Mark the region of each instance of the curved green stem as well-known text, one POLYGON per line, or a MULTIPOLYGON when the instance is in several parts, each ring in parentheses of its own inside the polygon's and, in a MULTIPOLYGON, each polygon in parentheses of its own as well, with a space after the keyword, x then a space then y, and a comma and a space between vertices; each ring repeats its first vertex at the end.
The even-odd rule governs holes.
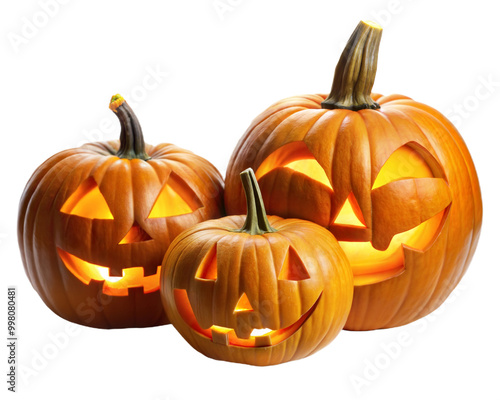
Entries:
POLYGON ((378 24, 371 22, 361 21, 351 36, 340 58, 336 68, 331 92, 329 96, 321 105, 323 109, 347 109, 356 111, 363 109, 374 109, 381 108, 379 104, 373 101, 370 95, 374 83, 377 67, 378 51, 382 33, 382 29, 378 24))
POLYGON ((245 222, 242 228, 235 230, 235 232, 243 232, 252 235, 262 235, 266 233, 276 232, 276 229, 272 228, 267 217, 263 200, 254 171, 250 168, 240 173, 240 175, 245 192, 247 205, 247 214, 245 222))
POLYGON ((140 124, 136 116, 131 108, 121 95, 117 94, 111 98, 110 108, 119 118, 121 126, 120 143, 120 147, 116 155, 121 158, 130 159, 136 159, 149 160, 151 157, 145 152, 145 144, 140 124))

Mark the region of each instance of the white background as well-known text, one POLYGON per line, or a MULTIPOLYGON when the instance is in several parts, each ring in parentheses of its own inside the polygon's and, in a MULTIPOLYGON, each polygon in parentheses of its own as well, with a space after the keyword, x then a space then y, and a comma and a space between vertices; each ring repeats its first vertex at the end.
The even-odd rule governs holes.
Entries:
MULTIPOLYGON (((57 0, 3 1, 0 10, 1 165, 2 189, 0 199, 1 310, 6 310, 7 285, 17 285, 19 302, 19 359, 24 372, 18 376, 18 398, 85 399, 289 399, 402 399, 499 399, 498 376, 499 343, 498 290, 499 162, 500 57, 497 2, 491 1, 372 0, 364 1, 221 0, 63 1, 45 11, 43 5, 57 0), (170 325, 149 329, 99 330, 72 325, 50 312, 32 288, 23 270, 16 239, 17 206, 25 184, 34 170, 53 153, 91 141, 119 138, 118 124, 107 105, 112 94, 121 93, 134 105, 148 143, 173 142, 210 160, 224 174, 231 152, 251 120, 273 102, 290 95, 330 91, 334 68, 343 46, 360 19, 373 19, 384 26, 375 91, 386 94, 401 93, 428 104, 447 114, 460 130, 475 161, 481 183, 484 205, 484 222, 478 249, 467 274, 445 305, 425 319, 400 328, 369 332, 342 332, 328 347, 309 358, 274 367, 260 368, 211 360, 194 351, 170 325), (405 346, 393 344, 403 337, 405 346)), ((6 352, 0 363, 3 378, 7 369, 6 352)))

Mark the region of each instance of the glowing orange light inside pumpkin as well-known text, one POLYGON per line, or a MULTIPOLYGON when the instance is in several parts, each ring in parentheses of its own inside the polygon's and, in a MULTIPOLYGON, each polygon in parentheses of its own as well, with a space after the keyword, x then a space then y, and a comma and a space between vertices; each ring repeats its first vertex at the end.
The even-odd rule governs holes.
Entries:
POLYGON ((284 280, 299 281, 303 280, 310 279, 310 276, 304 264, 294 248, 289 246, 282 266, 278 276, 278 280, 284 280))
POLYGON ((168 181, 161 190, 152 208, 148 218, 163 218, 191 213, 202 206, 201 202, 194 192, 186 184, 182 179, 173 172, 171 172, 168 181))
POLYGON ((120 244, 125 244, 141 242, 151 240, 153 239, 139 226, 140 225, 134 224, 130 229, 128 232, 119 243, 120 244))
POLYGON ((422 156, 415 150, 409 146, 405 145, 394 151, 384 164, 378 174, 376 179, 373 184, 372 189, 373 190, 386 184, 396 180, 412 178, 416 178, 435 177, 429 166, 422 156))
POLYGON ((113 216, 102 194, 99 189, 97 184, 93 178, 89 177, 85 181, 81 183, 77 189, 66 201, 61 208, 61 212, 86 218, 93 219, 113 219, 113 216))
POLYGON ((109 276, 109 268, 103 266, 90 263, 75 256, 59 248, 57 248, 60 257, 69 271, 81 281, 88 285, 91 280, 100 281, 104 281, 103 288, 103 293, 114 296, 124 296, 128 295, 128 289, 135 287, 143 287, 144 293, 149 293, 159 289, 160 270, 162 266, 158 266, 156 274, 148 276, 144 276, 144 271, 143 267, 134 267, 122 269, 122 277, 109 276))
POLYGON ((169 185, 165 185, 162 190, 155 203, 152 209, 148 218, 162 218, 168 216, 172 216, 185 214, 190 213, 193 211, 189 206, 182 198, 179 194, 174 191, 169 185))
POLYGON ((247 293, 243 293, 240 298, 234 310, 235 313, 245 311, 253 311, 253 307, 251 305, 247 295, 245 294, 247 293))
POLYGON ((349 260, 354 274, 354 282, 356 286, 365 285, 381 281, 388 278, 396 276, 404 271, 404 255, 402 245, 418 250, 424 250, 427 245, 431 243, 437 232, 438 232, 446 210, 443 211, 414 228, 405 232, 399 233, 393 237, 389 246, 386 250, 382 251, 377 250, 372 246, 371 242, 356 242, 338 241, 349 260))
POLYGON ((124 278, 122 277, 124 276, 109 276, 109 269, 105 267, 101 267, 96 265, 94 265, 100 275, 101 275, 103 281, 104 280, 105 280, 109 282, 116 282, 124 278))
POLYGON ((356 201, 352 193, 351 193, 344 204, 340 211, 335 220, 335 224, 339 224, 349 226, 360 227, 367 228, 363 220, 362 214, 356 201))
POLYGON ((313 159, 303 159, 294 161, 284 165, 284 167, 302 173, 319 182, 326 186, 331 188, 330 182, 324 170, 316 160, 312 158, 313 159))
POLYGON ((306 175, 331 189, 333 189, 325 171, 317 161, 304 142, 293 142, 283 146, 271 154, 259 167, 255 174, 257 179, 259 179, 266 174, 279 166, 283 168, 287 168, 306 175))
POLYGON ((209 281, 213 281, 217 280, 217 246, 218 245, 214 244, 205 256, 197 270, 195 277, 195 279, 209 281))

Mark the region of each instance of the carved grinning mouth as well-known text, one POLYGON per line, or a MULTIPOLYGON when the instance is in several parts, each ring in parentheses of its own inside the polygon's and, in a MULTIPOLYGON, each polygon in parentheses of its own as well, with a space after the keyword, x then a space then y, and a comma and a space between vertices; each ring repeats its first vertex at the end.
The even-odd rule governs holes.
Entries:
POLYGON ((187 324, 195 331, 199 334, 210 339, 215 343, 240 347, 262 347, 275 345, 287 339, 300 329, 314 311, 321 298, 322 294, 321 292, 315 303, 294 323, 287 327, 276 330, 264 329, 253 329, 248 338, 239 338, 236 334, 233 328, 231 328, 214 325, 207 329, 203 329, 198 323, 185 289, 174 289, 174 297, 177 309, 180 315, 187 324))
POLYGON ((424 252, 432 246, 441 231, 446 220, 450 209, 450 204, 445 209, 417 226, 407 231, 399 233, 392 238, 390 244, 386 250, 379 250, 375 249, 370 241, 344 241, 342 235, 338 235, 339 230, 343 228, 361 231, 363 230, 356 227, 340 226, 330 227, 330 229, 337 238, 341 247, 349 259, 354 276, 354 286, 361 286, 380 282, 401 275, 405 270, 405 264, 404 247, 419 252, 424 252))
POLYGON ((161 266, 157 266, 157 271, 155 275, 144 276, 144 271, 143 267, 135 267, 127 268, 122 270, 122 276, 109 276, 109 268, 99 265, 90 263, 75 256, 57 247, 58 254, 68 270, 83 283, 88 285, 91 280, 98 281, 103 281, 102 293, 113 296, 128 296, 128 288, 143 287, 144 294, 159 290, 159 283, 161 266))

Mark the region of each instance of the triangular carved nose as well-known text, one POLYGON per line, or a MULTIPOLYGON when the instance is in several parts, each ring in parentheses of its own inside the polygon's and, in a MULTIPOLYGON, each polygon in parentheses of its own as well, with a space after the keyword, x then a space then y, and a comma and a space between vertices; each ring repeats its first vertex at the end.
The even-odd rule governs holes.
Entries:
POLYGON ((245 311, 254 311, 253 307, 251 306, 250 302, 246 293, 243 293, 240 298, 234 310, 235 313, 245 311))
POLYGON ((133 225, 127 233, 122 239, 119 243, 120 244, 125 244, 148 241, 152 239, 148 233, 144 230, 136 223, 133 224, 133 225))
POLYGON ((344 225, 349 226, 366 228, 359 206, 352 192, 347 198, 340 211, 334 220, 334 224, 344 225))

